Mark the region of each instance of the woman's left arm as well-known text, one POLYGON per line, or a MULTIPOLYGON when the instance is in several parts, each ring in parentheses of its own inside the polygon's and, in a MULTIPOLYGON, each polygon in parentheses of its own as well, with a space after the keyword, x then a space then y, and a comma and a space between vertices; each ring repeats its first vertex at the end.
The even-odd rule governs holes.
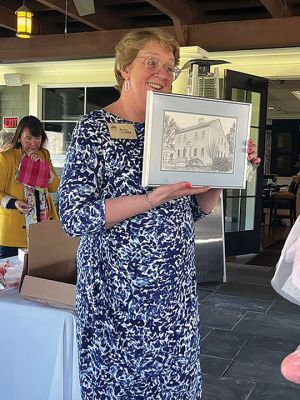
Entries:
POLYGON ((222 191, 222 189, 216 188, 212 188, 206 192, 196 195, 195 196, 199 207, 205 214, 209 214, 214 208, 218 201, 221 195, 222 191))
MULTIPOLYGON (((197 200, 198 205, 204 213, 209 214, 213 209, 217 203, 219 199, 223 189, 215 188, 214 189, 210 189, 209 191, 199 194, 195 196, 197 200)), ((255 143, 250 139, 249 141, 248 139, 248 150, 247 148, 248 159, 254 167, 259 165, 259 164, 261 160, 257 155, 257 147, 255 143)))
POLYGON ((49 192, 52 193, 57 191, 59 186, 60 180, 51 162, 50 163, 50 177, 48 189, 49 192))
POLYGON ((50 176, 48 190, 51 193, 56 192, 58 189, 58 185, 59 187, 60 180, 53 165, 51 160, 49 151, 45 149, 44 148, 45 153, 45 157, 47 162, 49 163, 50 169, 50 176))

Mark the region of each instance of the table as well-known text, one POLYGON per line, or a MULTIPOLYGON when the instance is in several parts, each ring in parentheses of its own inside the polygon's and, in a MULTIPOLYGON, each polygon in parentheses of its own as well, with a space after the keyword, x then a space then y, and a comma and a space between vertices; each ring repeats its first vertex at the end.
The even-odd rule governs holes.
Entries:
POLYGON ((72 312, 47 306, 42 304, 22 299, 17 290, 15 289, 0 293, 0 319, 1 339, 0 362, 0 398, 7 400, 19 400, 23 399, 38 400, 80 400, 80 392, 78 372, 78 361, 75 331, 75 318, 72 312))

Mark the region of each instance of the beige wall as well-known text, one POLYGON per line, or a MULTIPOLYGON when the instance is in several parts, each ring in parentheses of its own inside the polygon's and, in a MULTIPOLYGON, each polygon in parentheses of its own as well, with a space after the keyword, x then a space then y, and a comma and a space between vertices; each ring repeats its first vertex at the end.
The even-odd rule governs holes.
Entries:
POLYGON ((30 89, 29 113, 41 117, 41 110, 39 110, 41 93, 40 89, 43 87, 51 87, 55 86, 66 87, 81 85, 89 86, 113 86, 115 82, 113 71, 114 67, 114 60, 110 58, 98 60, 81 60, 75 61, 53 62, 14 64, 0 65, 0 85, 5 85, 4 74, 17 73, 22 75, 23 84, 28 84, 30 89))
POLYGON ((0 86, 0 124, 1 130, 3 127, 2 122, 4 117, 12 117, 16 116, 20 118, 28 114, 29 106, 29 85, 24 85, 20 87, 16 87, 0 86))
MULTIPOLYGON (((40 116, 39 103, 40 105, 40 88, 50 86, 75 86, 79 84, 95 86, 111 86, 115 84, 113 69, 114 69, 114 59, 110 58, 98 59, 55 62, 27 63, 4 64, 0 65, 0 85, 5 85, 4 74, 9 73, 20 73, 23 79, 23 83, 29 85, 30 90, 29 113, 40 116)), ((211 59, 222 59, 230 62, 230 64, 219 65, 220 76, 223 75, 224 68, 228 68, 242 72, 269 78, 284 78, 295 79, 300 77, 300 48, 295 48, 275 49, 222 52, 216 52, 208 53, 199 47, 181 47, 181 66, 191 59, 205 56, 211 59)), ((187 83, 187 69, 174 84, 173 91, 176 93, 186 93, 187 83)))

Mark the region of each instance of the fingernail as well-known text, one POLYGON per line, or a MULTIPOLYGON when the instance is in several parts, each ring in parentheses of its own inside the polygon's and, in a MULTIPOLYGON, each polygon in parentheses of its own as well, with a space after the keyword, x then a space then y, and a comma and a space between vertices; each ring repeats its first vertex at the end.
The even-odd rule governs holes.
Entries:
POLYGON ((191 183, 188 182, 185 184, 185 188, 191 188, 192 187, 191 183))

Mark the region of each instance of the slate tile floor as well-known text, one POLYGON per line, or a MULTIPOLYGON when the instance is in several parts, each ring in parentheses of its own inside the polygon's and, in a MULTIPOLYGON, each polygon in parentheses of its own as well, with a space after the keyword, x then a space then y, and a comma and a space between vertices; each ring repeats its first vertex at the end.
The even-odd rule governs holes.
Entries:
POLYGON ((300 342, 300 308, 282 298, 272 289, 270 282, 274 274, 274 268, 227 262, 227 277, 228 283, 198 285, 199 310, 201 319, 202 343, 203 400, 300 400, 300 385, 293 384, 283 378, 280 372, 280 364, 282 359, 296 348, 300 342))

